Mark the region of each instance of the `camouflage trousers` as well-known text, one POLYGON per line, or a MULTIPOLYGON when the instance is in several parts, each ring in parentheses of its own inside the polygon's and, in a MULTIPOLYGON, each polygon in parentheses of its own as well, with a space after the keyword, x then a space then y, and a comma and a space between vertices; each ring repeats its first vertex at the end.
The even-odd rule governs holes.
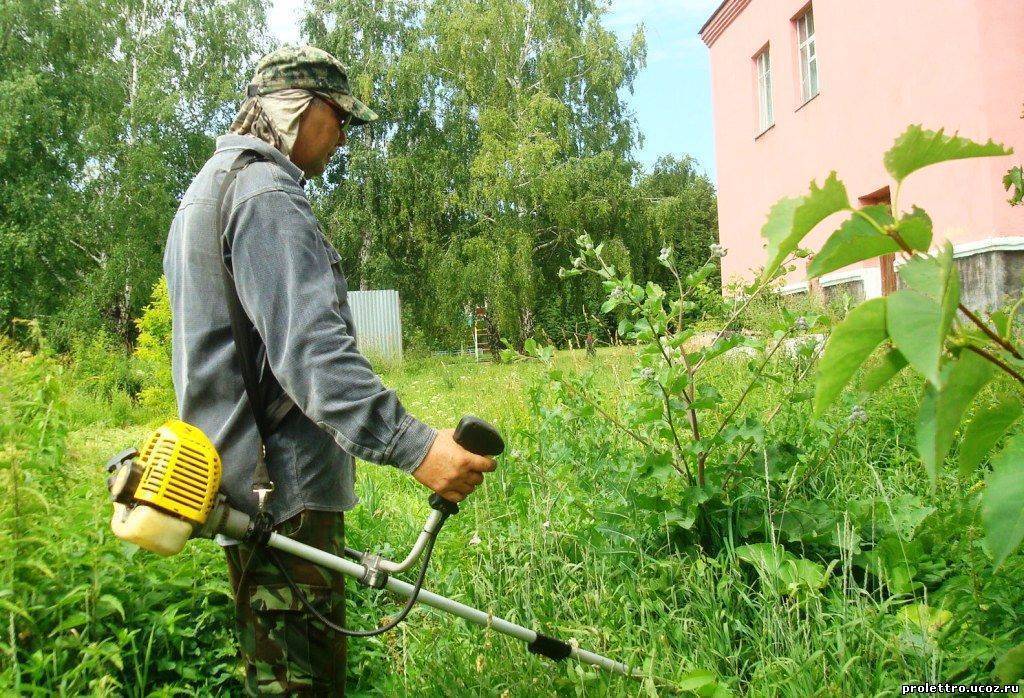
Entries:
MULTIPOLYGON (((227 558, 230 583, 235 594, 237 634, 245 666, 245 690, 247 695, 343 696, 345 691, 346 661, 346 637, 329 630, 304 608, 278 569, 267 557, 268 552, 255 553, 239 589, 242 571, 254 551, 252 546, 241 544, 224 548, 227 558)), ((275 552, 291 577, 319 612, 336 624, 344 625, 345 591, 343 575, 282 552, 275 552)), ((344 536, 343 514, 307 510, 284 522, 275 530, 281 534, 336 555, 342 555, 344 536)))

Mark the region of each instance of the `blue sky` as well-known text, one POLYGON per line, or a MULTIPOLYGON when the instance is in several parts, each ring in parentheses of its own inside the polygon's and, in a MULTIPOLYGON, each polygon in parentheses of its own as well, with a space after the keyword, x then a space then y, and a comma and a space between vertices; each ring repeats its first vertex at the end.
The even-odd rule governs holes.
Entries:
POLYGON ((636 78, 633 96, 627 96, 646 141, 637 155, 642 162, 651 165, 659 155, 688 153, 694 156, 708 173, 714 177, 715 170, 709 64, 707 48, 697 35, 698 30, 718 5, 720 0, 614 0, 605 19, 605 24, 623 40, 628 40, 637 24, 644 23, 648 51, 647 66, 636 78))
MULTIPOLYGON (((605 25, 624 41, 629 40, 637 24, 644 23, 648 49, 647 66, 636 78, 633 95, 624 95, 634 111, 645 142, 638 152, 639 160, 650 166, 660 154, 692 154, 712 178, 715 171, 708 51, 697 35, 697 31, 718 5, 720 0, 611 0, 609 10, 604 19, 605 25)), ((269 24, 280 41, 295 41, 298 37, 296 22, 302 0, 273 0, 268 15, 269 24)))

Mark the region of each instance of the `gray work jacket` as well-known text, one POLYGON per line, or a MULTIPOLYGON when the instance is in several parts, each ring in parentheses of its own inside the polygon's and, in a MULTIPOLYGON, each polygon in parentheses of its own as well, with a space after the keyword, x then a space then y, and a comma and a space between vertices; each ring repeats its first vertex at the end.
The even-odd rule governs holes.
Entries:
POLYGON ((216 149, 186 191, 170 227, 163 261, 172 311, 172 373, 180 419, 200 428, 213 441, 223 461, 222 489, 235 507, 252 514, 257 510, 251 486, 259 435, 249 407, 231 332, 216 239, 216 201, 227 170, 244 149, 255 150, 268 159, 244 167, 226 193, 223 211, 224 233, 239 300, 262 340, 257 360, 263 367, 263 380, 277 384, 295 404, 266 443, 268 471, 276 486, 268 505, 276 524, 305 509, 344 511, 356 506, 353 456, 376 463, 391 464, 410 474, 422 462, 437 432, 408 414, 393 391, 386 389, 355 345, 355 332, 339 255, 323 234, 304 193, 302 171, 275 148, 255 137, 230 134, 218 137, 216 149))

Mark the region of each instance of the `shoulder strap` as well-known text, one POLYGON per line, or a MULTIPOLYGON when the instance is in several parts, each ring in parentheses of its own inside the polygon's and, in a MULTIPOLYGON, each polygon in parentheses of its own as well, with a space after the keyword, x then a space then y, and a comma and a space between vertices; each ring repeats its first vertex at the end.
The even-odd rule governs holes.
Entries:
POLYGON ((222 210, 226 192, 241 170, 253 162, 264 158, 254 151, 243 151, 235 160, 229 169, 220 188, 216 209, 217 231, 216 237, 217 255, 220 260, 226 301, 228 306, 231 327, 248 400, 257 428, 260 440, 253 480, 253 491, 257 496, 260 512, 264 510, 267 496, 274 490, 274 484, 270 479, 265 460, 265 445, 275 426, 270 419, 264 393, 260 388, 259 371, 256 361, 257 346, 254 340, 256 330, 241 304, 231 271, 228 267, 225 256, 224 220, 222 210))

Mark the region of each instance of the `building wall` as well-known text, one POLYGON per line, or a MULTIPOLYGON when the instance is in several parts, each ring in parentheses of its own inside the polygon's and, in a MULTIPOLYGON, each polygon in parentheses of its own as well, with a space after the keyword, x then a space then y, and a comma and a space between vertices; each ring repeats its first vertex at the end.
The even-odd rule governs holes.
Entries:
MULTIPOLYGON (((892 183, 882 164, 882 155, 909 123, 919 123, 932 130, 942 127, 974 139, 992 139, 1014 146, 1019 156, 944 163, 910 176, 898 199, 904 211, 914 202, 929 211, 936 225, 936 238, 946 237, 956 244, 1024 234, 1024 208, 1009 208, 1000 178, 1009 167, 1024 160, 1024 1, 1016 0, 813 0, 820 94, 802 105, 794 18, 809 4, 804 0, 728 0, 701 34, 710 45, 718 169, 720 235, 730 254, 723 261, 723 278, 749 277, 765 261, 760 232, 770 206, 781 197, 803 194, 812 178, 820 181, 835 168, 855 201, 892 183), (756 80, 752 58, 768 43, 771 51, 775 125, 758 136, 756 80)), ((806 246, 817 249, 832 229, 826 222, 808 238, 806 246)), ((866 262, 865 287, 877 284, 877 261, 866 262)), ((799 269, 788 281, 803 281, 804 273, 799 269)))

